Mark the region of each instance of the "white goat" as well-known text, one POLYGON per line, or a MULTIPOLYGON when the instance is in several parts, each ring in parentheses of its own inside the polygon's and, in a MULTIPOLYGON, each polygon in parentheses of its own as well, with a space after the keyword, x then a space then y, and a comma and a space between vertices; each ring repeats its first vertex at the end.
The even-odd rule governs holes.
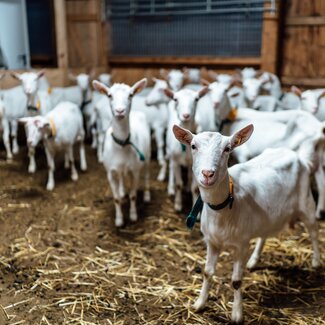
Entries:
POLYGON ((319 89, 307 90, 303 91, 297 87, 295 86, 291 86, 291 91, 297 96, 299 101, 299 105, 298 108, 311 113, 311 114, 315 115, 315 117, 321 121, 325 121, 325 89, 319 89))
POLYGON ((197 126, 195 122, 196 109, 198 100, 208 92, 208 87, 204 87, 200 91, 196 92, 190 89, 183 89, 174 93, 169 89, 165 90, 166 94, 174 100, 169 102, 169 119, 167 133, 167 157, 169 160, 169 169, 168 192, 169 196, 175 194, 175 200, 174 207, 176 211, 182 211, 182 193, 183 183, 181 175, 181 166, 188 167, 188 175, 187 184, 192 193, 193 202, 196 197, 196 185, 192 177, 192 172, 189 167, 190 167, 191 159, 190 154, 186 148, 178 143, 172 133, 172 127, 176 122, 196 133, 197 126), (176 184, 176 192, 175 189, 175 182, 176 184))
MULTIPOLYGON (((17 139, 18 129, 18 124, 17 120, 22 117, 26 116, 28 114, 27 109, 27 98, 21 86, 18 86, 13 88, 0 91, 0 121, 3 131, 3 140, 6 151, 6 156, 8 160, 13 159, 13 154, 17 154, 19 152, 19 148, 17 139), (10 138, 12 138, 12 149, 11 151, 10 138)), ((0 77, 3 78, 4 74, 0 77)))
POLYGON ((112 116, 111 128, 107 130, 103 153, 103 162, 107 172, 108 180, 112 190, 116 212, 115 219, 115 223, 116 227, 121 227, 124 222, 121 206, 123 197, 125 196, 125 181, 129 180, 130 218, 133 222, 138 219, 136 207, 136 199, 139 183, 140 171, 144 166, 145 178, 144 202, 150 202, 150 189, 149 182, 150 170, 149 166, 151 153, 150 142, 150 129, 145 116, 142 112, 131 112, 131 104, 133 95, 140 91, 146 86, 147 80, 143 79, 136 83, 131 87, 125 84, 115 84, 110 88, 97 81, 93 81, 94 88, 103 93, 107 94, 109 99, 112 116))
POLYGON ((54 159, 57 151, 63 150, 71 164, 71 177, 73 181, 78 180, 78 174, 74 163, 73 146, 75 142, 80 142, 80 167, 83 172, 87 169, 87 165, 85 156, 84 141, 84 133, 82 116, 79 108, 76 104, 68 102, 62 102, 55 107, 54 109, 44 116, 26 117, 19 120, 25 124, 27 136, 27 143, 31 146, 35 148, 40 141, 43 140, 49 170, 48 171, 48 179, 46 188, 50 191, 54 189, 55 185, 54 177, 55 163, 54 159))
MULTIPOLYGON (((227 91, 229 97, 231 102, 232 107, 243 107, 246 105, 244 93, 243 89, 237 86, 236 85, 237 80, 235 76, 228 74, 218 74, 211 70, 209 70, 208 75, 217 82, 224 85, 228 90, 227 91)), ((206 83, 204 79, 203 78, 203 83, 206 83)))
MULTIPOLYGON (((16 73, 12 73, 12 76, 21 82, 23 90, 27 97, 27 108, 29 116, 40 115, 45 115, 53 108, 51 96, 47 90, 39 90, 40 86, 39 84, 44 74, 43 69, 39 72, 28 72, 20 74, 16 73)), ((27 142, 28 150, 29 161, 28 172, 33 174, 36 170, 35 151, 34 146, 27 142)))
POLYGON ((320 255, 318 245, 318 233, 315 215, 315 205, 309 185, 309 167, 311 158, 303 151, 297 153, 286 148, 268 149, 262 154, 246 163, 236 165, 228 169, 228 161, 230 152, 248 140, 253 131, 253 125, 249 125, 229 137, 217 133, 207 132, 196 135, 187 130, 175 125, 173 129, 175 136, 182 144, 186 145, 192 156, 193 162, 193 172, 199 187, 203 208, 201 218, 201 228, 207 247, 207 256, 202 288, 199 297, 193 307, 197 310, 204 309, 219 255, 224 250, 233 250, 234 262, 232 277, 232 286, 234 290, 234 299, 232 313, 232 321, 237 323, 243 321, 243 314, 241 284, 249 250, 249 241, 254 238, 259 238, 255 249, 248 263, 248 267, 255 267, 257 263, 266 239, 282 230, 285 225, 299 217, 304 223, 310 235, 313 248, 312 266, 317 268, 320 264, 320 255))
POLYGON ((107 73, 104 73, 100 74, 98 78, 100 82, 106 85, 107 86, 111 86, 112 78, 112 74, 107 73))
POLYGON ((261 153, 267 148, 284 146, 297 151, 303 142, 308 142, 311 150, 313 150, 315 157, 319 162, 315 172, 316 183, 319 194, 319 198, 317 206, 317 215, 319 218, 325 209, 325 175, 322 167, 324 151, 324 129, 325 125, 317 120, 314 116, 306 112, 297 110, 293 110, 273 112, 259 112, 254 110, 242 108, 235 110, 231 107, 228 96, 226 92, 220 93, 219 106, 215 107, 215 115, 219 125, 219 131, 224 133, 225 135, 229 135, 235 132, 248 123, 253 122, 255 125, 255 131, 250 142, 239 148, 235 153, 236 159, 240 162, 244 162, 261 153))
POLYGON ((184 86, 185 78, 184 73, 180 70, 173 69, 168 72, 168 71, 164 69, 160 69, 160 75, 167 81, 170 88, 174 91, 178 91, 184 86))

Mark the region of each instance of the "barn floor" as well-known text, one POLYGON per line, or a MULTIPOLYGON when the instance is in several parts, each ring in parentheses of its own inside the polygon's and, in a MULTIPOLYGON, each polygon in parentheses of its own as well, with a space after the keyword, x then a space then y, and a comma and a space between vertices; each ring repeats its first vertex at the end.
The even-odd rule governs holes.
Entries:
MULTIPOLYGON (((77 184, 70 181, 68 172, 64 170, 61 161, 56 173, 56 187, 52 194, 45 191, 45 185, 47 174, 44 155, 40 151, 38 164, 40 169, 34 176, 27 174, 26 148, 22 148, 21 153, 10 164, 4 160, 4 151, 0 150, 0 219, 1 223, 0 242, 0 302, 9 318, 9 324, 195 324, 221 324, 229 322, 232 302, 232 291, 230 287, 231 265, 231 256, 224 253, 220 260, 207 308, 201 313, 195 314, 188 307, 198 295, 202 279, 201 271, 205 258, 205 248, 197 225, 192 232, 187 231, 184 222, 184 214, 174 214, 171 200, 166 196, 166 184, 152 181, 152 204, 139 204, 140 220, 135 224, 128 223, 122 230, 115 230, 113 217, 114 209, 104 170, 97 162, 93 151, 88 150, 89 171, 81 174, 77 184)), ((297 224, 294 230, 286 230, 279 239, 269 239, 258 269, 253 272, 246 272, 244 282, 244 311, 246 324, 325 324, 325 268, 315 271, 311 269, 311 244, 301 225, 297 224)), ((321 249, 323 257, 325 253, 325 222, 320 222, 321 249)), ((157 163, 153 162, 152 180, 156 175, 158 170, 157 163)))

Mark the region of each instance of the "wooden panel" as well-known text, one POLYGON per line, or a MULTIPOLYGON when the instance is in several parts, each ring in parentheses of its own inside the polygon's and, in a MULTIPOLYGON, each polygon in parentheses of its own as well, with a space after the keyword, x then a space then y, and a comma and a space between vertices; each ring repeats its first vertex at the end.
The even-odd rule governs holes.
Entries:
POLYGON ((325 26, 317 26, 315 27, 302 27, 288 28, 286 31, 285 41, 283 51, 283 64, 282 75, 290 77, 311 78, 325 77, 325 56, 320 54, 325 52, 325 26))
POLYGON ((308 87, 318 87, 325 88, 325 78, 304 78, 286 77, 282 77, 281 80, 284 85, 288 85, 289 86, 294 85, 308 87))
POLYGON ((88 24, 80 23, 71 23, 68 25, 69 45, 69 67, 80 67, 80 66, 89 68, 98 66, 98 53, 97 30, 97 23, 86 23, 88 24))
POLYGON ((286 20, 286 25, 289 26, 308 26, 313 25, 311 26, 321 25, 325 25, 325 17, 288 17, 286 20))
POLYGON ((65 1, 63 0, 55 0, 54 3, 56 37, 57 59, 59 68, 67 68, 68 66, 68 52, 67 35, 66 18, 66 14, 65 1))
POLYGON ((88 14, 90 15, 97 14, 97 4, 98 0, 68 0, 66 1, 67 7, 67 14, 88 14))
MULTIPOLYGON (((276 5, 277 11, 273 12, 265 11, 263 15, 263 26, 262 37, 261 60, 261 69, 267 71, 277 74, 278 72, 278 60, 279 52, 278 54, 279 46, 279 32, 280 22, 281 2, 277 0, 276 5)), ((270 2, 265 2, 265 7, 267 10, 270 5, 270 2)))
POLYGON ((325 1, 323 0, 285 0, 283 1, 286 7, 287 16, 291 17, 310 16, 324 16, 325 14, 325 1))

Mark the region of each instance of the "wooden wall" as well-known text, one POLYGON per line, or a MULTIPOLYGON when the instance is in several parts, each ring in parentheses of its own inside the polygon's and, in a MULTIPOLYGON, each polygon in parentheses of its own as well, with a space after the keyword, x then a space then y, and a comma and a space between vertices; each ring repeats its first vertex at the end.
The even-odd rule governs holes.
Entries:
POLYGON ((325 87, 325 0, 289 0, 284 2, 285 6, 285 18, 282 38, 281 55, 280 59, 281 68, 280 73, 284 84, 295 84, 307 87, 325 87))

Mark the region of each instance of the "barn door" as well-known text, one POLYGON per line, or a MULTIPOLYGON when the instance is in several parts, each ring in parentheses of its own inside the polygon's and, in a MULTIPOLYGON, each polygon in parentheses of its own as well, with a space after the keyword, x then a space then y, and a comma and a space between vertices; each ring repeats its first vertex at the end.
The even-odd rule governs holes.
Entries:
POLYGON ((30 61, 29 48, 27 24, 27 20, 25 0, 0 0, 0 62, 0 66, 10 69, 22 69, 30 67, 30 61))

